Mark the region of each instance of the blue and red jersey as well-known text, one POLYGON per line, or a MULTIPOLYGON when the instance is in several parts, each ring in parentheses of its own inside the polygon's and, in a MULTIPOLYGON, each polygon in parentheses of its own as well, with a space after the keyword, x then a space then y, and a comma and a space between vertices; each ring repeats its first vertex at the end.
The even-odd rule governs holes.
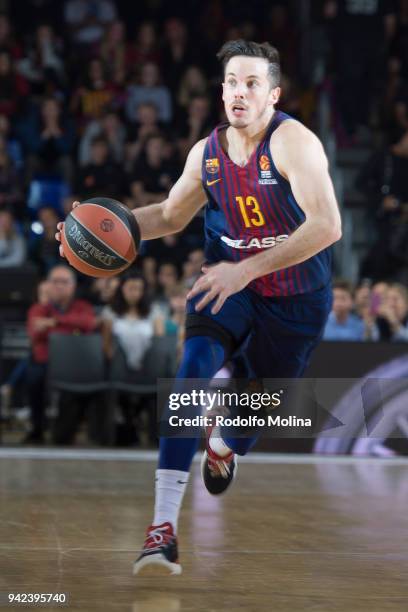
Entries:
MULTIPOLYGON (((239 166, 230 159, 221 146, 219 139, 220 131, 227 128, 228 124, 219 125, 208 137, 203 157, 202 170, 202 180, 208 199, 205 211, 205 255, 207 263, 215 263, 222 260, 237 261, 260 252, 260 250, 273 247, 288 238, 305 220, 305 215, 295 199, 289 183, 277 170, 270 151, 270 136, 284 120, 293 119, 281 111, 275 111, 265 136, 254 151, 245 166, 239 166)), ((328 284, 331 276, 331 249, 325 249, 306 261, 255 279, 248 286, 264 296, 287 296, 312 292, 328 284)))

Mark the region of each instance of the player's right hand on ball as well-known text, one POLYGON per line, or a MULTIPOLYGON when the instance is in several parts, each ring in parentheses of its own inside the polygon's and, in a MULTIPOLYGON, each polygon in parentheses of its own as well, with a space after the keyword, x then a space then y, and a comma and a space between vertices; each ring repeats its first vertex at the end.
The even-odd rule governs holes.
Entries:
MULTIPOLYGON (((57 231, 55 235, 56 240, 60 243, 61 243, 61 233, 63 230, 64 223, 60 221, 57 225, 57 231)), ((60 244, 59 247, 59 252, 61 257, 65 257, 62 244, 60 244)), ((72 207, 73 209, 80 205, 80 202, 76 201, 74 201, 72 207)))

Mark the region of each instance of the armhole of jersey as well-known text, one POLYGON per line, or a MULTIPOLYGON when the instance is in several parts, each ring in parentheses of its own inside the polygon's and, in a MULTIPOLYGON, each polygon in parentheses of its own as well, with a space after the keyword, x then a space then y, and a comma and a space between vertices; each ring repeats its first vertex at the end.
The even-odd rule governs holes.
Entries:
POLYGON ((276 177, 280 184, 293 195, 291 188, 290 183, 279 171, 274 161, 272 153, 271 144, 271 138, 274 132, 285 122, 290 121, 297 120, 289 116, 279 123, 279 125, 275 129, 271 131, 268 137, 268 143, 267 143, 269 154, 274 172, 276 173, 276 177))

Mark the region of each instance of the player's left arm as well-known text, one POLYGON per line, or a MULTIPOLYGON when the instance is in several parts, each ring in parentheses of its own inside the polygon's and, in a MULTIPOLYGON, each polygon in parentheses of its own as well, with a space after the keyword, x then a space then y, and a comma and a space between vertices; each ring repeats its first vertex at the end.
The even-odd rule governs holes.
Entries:
POLYGON ((289 181, 294 197, 305 214, 305 221, 283 242, 260 253, 247 258, 238 263, 223 262, 207 268, 203 268, 204 275, 199 278, 187 297, 190 298, 202 292, 207 291, 196 306, 196 310, 200 310, 213 299, 217 298, 212 308, 212 313, 217 314, 228 296, 241 290, 253 280, 281 269, 298 264, 308 259, 341 238, 341 220, 331 179, 329 175, 327 159, 319 139, 308 129, 296 121, 287 121, 272 135, 273 157, 278 170, 289 181))

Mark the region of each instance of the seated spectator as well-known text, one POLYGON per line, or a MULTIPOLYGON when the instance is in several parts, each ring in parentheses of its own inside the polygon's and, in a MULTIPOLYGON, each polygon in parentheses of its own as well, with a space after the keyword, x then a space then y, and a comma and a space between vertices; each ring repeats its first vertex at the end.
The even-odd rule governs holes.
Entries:
POLYGON ((107 75, 110 81, 114 81, 115 77, 118 73, 125 74, 126 70, 126 35, 125 24, 121 21, 113 21, 108 26, 104 34, 99 47, 99 51, 98 55, 106 67, 107 71, 107 75))
POLYGON ((102 194, 106 197, 110 197, 121 200, 124 189, 124 175, 119 165, 109 159, 109 146, 107 141, 103 137, 98 137, 93 140, 91 148, 91 161, 78 172, 75 190, 78 195, 79 200, 91 198, 102 194))
POLYGON ((170 309, 167 317, 157 319, 156 327, 158 335, 177 336, 177 362, 179 362, 181 358, 185 337, 185 330, 186 308, 188 289, 180 285, 169 291, 169 301, 170 309))
POLYGON ((198 96, 206 97, 208 90, 208 85, 207 80, 202 70, 197 66, 192 65, 188 67, 184 73, 181 81, 178 93, 178 103, 181 108, 187 110, 192 99, 198 96))
POLYGON ((331 340, 356 341, 365 339, 365 323, 358 317, 352 313, 353 307, 353 294, 350 284, 346 281, 338 281, 333 284, 333 304, 331 313, 329 315, 324 332, 323 340, 331 340))
POLYGON ((22 52, 21 48, 19 44, 16 40, 13 34, 11 24, 8 15, 4 14, 0 14, 0 49, 7 51, 14 60, 18 60, 21 56, 22 52))
POLYGON ((48 207, 42 207, 38 212, 38 219, 43 229, 42 234, 33 234, 29 241, 29 255, 30 261, 36 265, 42 275, 46 274, 61 261, 59 253, 58 244, 55 239, 56 227, 59 219, 55 209, 48 207))
POLYGON ((177 267, 173 261, 168 261, 160 264, 157 277, 158 283, 158 290, 152 305, 152 318, 161 317, 167 318, 170 314, 170 297, 175 290, 179 288, 179 273, 177 267))
POLYGON ((16 169, 19 170, 23 167, 23 156, 22 147, 20 142, 14 134, 11 129, 10 121, 8 117, 4 114, 0 114, 0 138, 4 139, 6 146, 6 150, 16 169))
POLYGON ((61 89, 65 82, 65 70, 63 61, 61 55, 62 49, 60 44, 56 37, 52 27, 46 24, 42 24, 36 30, 34 43, 27 51, 26 55, 17 63, 17 70, 27 81, 30 85, 32 94, 42 96, 61 89))
POLYGON ((115 163, 120 164, 124 160, 125 147, 126 131, 117 113, 112 111, 107 110, 100 119, 92 121, 86 127, 79 145, 79 165, 84 166, 91 162, 91 148, 93 140, 97 137, 104 138, 108 144, 109 148, 109 156, 115 163))
POLYGON ((0 210, 7 208, 13 211, 16 216, 22 216, 23 195, 20 186, 21 182, 14 164, 8 153, 7 144, 1 135, 0 138, 0 210))
POLYGON ((15 221, 13 214, 10 210, 5 209, 0 211, 0 267, 14 267, 22 265, 24 263, 26 255, 26 247, 24 238, 18 230, 15 221))
POLYGON ((140 248, 140 255, 143 257, 152 257, 159 265, 168 262, 173 262, 177 269, 181 269, 184 262, 185 261, 190 250, 186 240, 186 236, 185 232, 178 232, 153 240, 143 241, 140 248))
POLYGON ((107 79, 105 66, 100 59, 92 59, 87 66, 87 72, 80 86, 75 90, 71 100, 70 107, 71 112, 77 116, 81 128, 84 128, 88 122, 95 119, 99 119, 107 108, 113 108, 116 99, 117 89, 113 82, 107 79))
POLYGON ((16 73, 11 56, 7 51, 0 50, 0 114, 3 114, 10 118, 15 115, 22 109, 25 98, 29 92, 29 87, 24 77, 16 73))
POLYGON ((207 136, 211 132, 212 128, 211 103, 209 98, 205 96, 195 96, 190 102, 188 107, 187 114, 178 127, 177 132, 179 136, 179 148, 182 159, 186 158, 189 151, 197 141, 207 136))
MULTIPOLYGON (((106 354, 110 360, 114 354, 114 347, 115 341, 124 353, 130 374, 141 370, 144 357, 152 342, 152 338, 156 333, 157 323, 152 321, 150 314, 150 307, 147 297, 147 283, 140 274, 130 272, 122 277, 110 306, 104 309, 101 315, 104 320, 103 329, 104 345, 106 354)), ((136 422, 136 412, 133 408, 131 395, 124 393, 119 393, 118 400, 122 415, 122 427, 117 429, 123 433, 118 435, 120 444, 136 444, 138 440, 138 426, 136 422)))
POLYGON ((114 276, 110 277, 95 278, 91 285, 89 293, 89 300, 93 305, 97 312, 101 312, 105 306, 110 304, 120 283, 120 280, 118 276, 114 276))
POLYGON ((143 103, 138 106, 134 118, 135 124, 129 124, 127 128, 128 137, 127 140, 128 142, 126 150, 126 170, 130 172, 145 146, 147 139, 151 136, 163 133, 162 127, 159 123, 157 110, 153 103, 143 103))
POLYGON ((80 46, 87 47, 98 42, 102 39, 106 27, 116 18, 117 14, 115 3, 111 0, 98 0, 98 3, 93 0, 69 0, 65 3, 64 12, 64 21, 69 26, 72 42, 80 46))
POLYGON ((140 104, 147 103, 154 104, 157 109, 159 121, 170 122, 172 118, 172 105, 170 93, 167 87, 161 84, 160 79, 159 67, 151 61, 142 65, 138 83, 129 86, 127 91, 128 95, 126 106, 126 116, 129 121, 133 121, 136 114, 136 110, 140 104))
POLYGON ((362 170, 357 180, 357 186, 367 195, 369 207, 377 212, 378 236, 361 265, 360 275, 377 281, 381 279, 396 280, 402 275, 407 275, 408 265, 408 259, 406 255, 406 242, 408 235, 408 188, 406 179, 408 172, 408 132, 407 130, 397 143, 393 144, 377 153, 370 159, 362 170))
POLYGON ((205 259, 204 252, 202 249, 195 249, 188 254, 188 258, 183 264, 183 268, 182 281, 183 285, 187 288, 192 288, 194 284, 201 274, 202 267, 204 263, 205 259))
POLYGON ((160 53, 158 47, 157 35, 154 23, 144 21, 139 26, 136 36, 135 43, 128 44, 126 54, 126 66, 128 71, 134 70, 134 66, 138 66, 145 63, 150 62, 160 65, 160 53))
POLYGON ((40 114, 34 113, 24 127, 24 136, 25 146, 28 154, 27 167, 27 178, 28 182, 38 173, 50 176, 58 176, 71 184, 73 171, 71 156, 75 142, 75 130, 71 121, 63 115, 59 101, 54 98, 47 98, 41 103, 40 114))
POLYGON ((135 272, 131 272, 121 277, 119 285, 116 290, 110 305, 102 310, 101 316, 104 320, 104 335, 105 349, 107 356, 111 358, 114 352, 114 339, 118 342, 125 354, 128 366, 131 370, 139 370, 142 364, 143 358, 151 343, 155 331, 154 325, 149 317, 150 313, 150 306, 146 292, 147 287, 145 279, 139 274, 135 272))
POLYGON ((147 140, 145 147, 144 153, 135 165, 130 181, 131 191, 134 200, 139 202, 139 206, 156 203, 165 199, 171 188, 178 178, 180 170, 177 165, 169 161, 166 154, 166 144, 164 138, 159 135, 152 135, 147 140))
POLYGON ((376 327, 378 331, 378 339, 385 341, 408 341, 408 291, 406 287, 398 283, 394 283, 388 287, 383 301, 378 310, 378 315, 376 321, 376 327))
MULTIPOLYGON (((46 395, 46 377, 48 357, 48 344, 50 334, 55 333, 73 334, 78 333, 91 333, 95 328, 95 316, 91 305, 85 301, 75 299, 76 281, 73 270, 65 265, 58 265, 51 270, 48 275, 49 287, 49 302, 45 304, 36 303, 29 309, 27 323, 28 331, 31 341, 31 348, 32 352, 27 374, 30 411, 31 429, 23 442, 43 443, 47 426, 45 417, 46 395)), ((74 406, 78 398, 69 393, 65 392, 60 395, 59 410, 54 435, 54 441, 58 443, 71 443, 74 434, 72 420, 76 420, 78 409, 74 406)))
POLYGON ((166 82, 174 91, 178 91, 182 76, 187 68, 196 57, 195 49, 189 44, 187 28, 186 24, 180 19, 175 17, 170 17, 164 24, 164 43, 162 51, 162 69, 165 76, 166 82))

